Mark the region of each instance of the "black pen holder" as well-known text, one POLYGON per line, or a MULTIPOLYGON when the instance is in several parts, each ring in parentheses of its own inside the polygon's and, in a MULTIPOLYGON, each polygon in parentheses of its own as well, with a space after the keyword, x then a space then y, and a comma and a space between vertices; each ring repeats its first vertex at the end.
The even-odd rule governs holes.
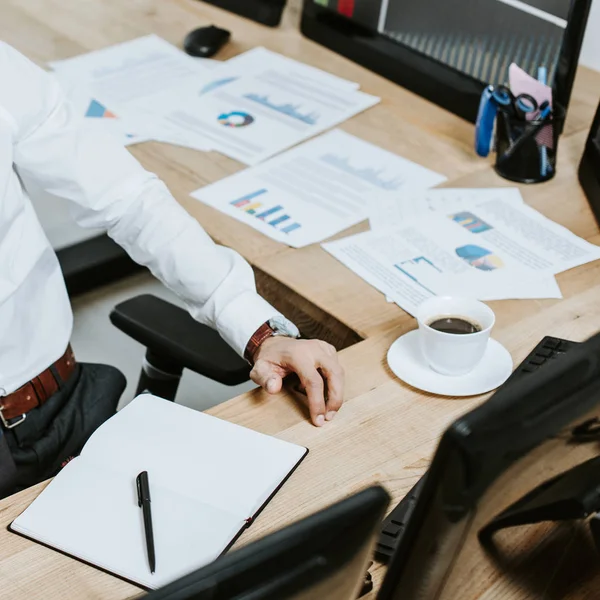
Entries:
POLYGON ((557 153, 559 138, 564 122, 564 110, 557 107, 546 120, 526 120, 503 111, 498 112, 496 127, 496 157, 495 170, 502 178, 521 183, 537 183, 547 181, 553 178, 556 173, 557 153))

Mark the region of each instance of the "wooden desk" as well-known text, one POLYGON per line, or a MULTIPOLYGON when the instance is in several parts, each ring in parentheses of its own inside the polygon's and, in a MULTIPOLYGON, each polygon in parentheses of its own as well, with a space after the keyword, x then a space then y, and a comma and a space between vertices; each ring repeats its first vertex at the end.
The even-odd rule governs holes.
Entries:
MULTIPOLYGON (((272 30, 195 0, 139 0, 135 2, 107 0, 3 0, 0 37, 41 64, 153 32, 178 46, 189 29, 214 22, 233 31, 232 43, 220 55, 224 59, 260 44, 360 83, 365 91, 382 97, 382 103, 344 123, 342 129, 447 175, 449 186, 495 186, 508 184, 494 173, 488 161, 477 158, 473 151, 473 125, 303 37, 297 32, 300 0, 293 0, 285 15, 282 27, 272 30)), ((217 153, 202 153, 163 144, 151 143, 133 147, 132 151, 147 168, 161 175, 182 205, 200 221, 214 239, 239 251, 254 266, 260 292, 301 327, 304 333, 331 341, 340 349, 408 321, 401 308, 387 303, 381 295, 316 245, 297 250, 289 248, 189 197, 191 191, 242 169, 240 164, 217 153)), ((558 175, 552 182, 538 186, 521 186, 525 200, 584 237, 598 233, 574 175, 583 147, 583 143, 600 95, 600 74, 580 67, 560 149, 558 175)), ((365 230, 367 224, 360 224, 353 231, 365 230)))
MULTIPOLYGON (((340 356, 348 374, 347 402, 334 421, 322 429, 313 428, 307 421, 303 410, 289 396, 268 397, 261 391, 246 394, 212 409, 211 414, 310 448, 308 457, 267 507, 250 530, 243 535, 240 543, 245 544, 322 508, 372 483, 382 483, 391 494, 394 506, 426 470, 440 434, 450 422, 480 402, 483 398, 459 399, 441 398, 418 392, 394 378, 387 368, 385 357, 388 347, 403 330, 396 330, 371 338, 343 351, 340 356)), ((45 483, 0 502, 0 577, 3 600, 41 600, 90 598, 112 600, 132 598, 140 593, 139 589, 107 574, 8 532, 5 527, 42 491, 45 483)), ((600 309, 596 301, 599 291, 595 285, 556 306, 541 307, 533 317, 520 318, 518 313, 501 315, 495 337, 509 348, 516 364, 520 362, 545 332, 581 341, 597 330, 600 323, 600 309)), ((500 597, 502 580, 490 583, 490 594, 475 597, 481 599, 502 597, 508 600, 525 600, 529 597, 516 588, 500 597)), ((381 581, 385 570, 378 565, 373 572, 377 586, 381 581)), ((597 273, 591 271, 588 276, 598 281, 597 273)))
MULTIPOLYGON (((347 403, 334 422, 322 429, 312 428, 303 411, 285 395, 268 399, 260 391, 245 395, 212 409, 211 414, 310 447, 310 455, 242 540, 244 544, 370 484, 381 481, 397 502, 423 473, 440 434, 449 422, 482 400, 446 400, 417 392, 392 377, 385 363, 386 350, 395 337, 414 326, 409 317, 316 246, 294 251, 189 198, 190 191, 239 170, 242 166, 216 153, 205 154, 159 144, 145 144, 132 150, 145 166, 162 176, 179 199, 217 241, 234 247, 254 265, 264 295, 301 324, 305 331, 324 336, 342 348, 367 337, 340 354, 348 375, 347 403)), ((488 162, 475 158, 472 151, 473 126, 447 112, 307 40, 296 33, 297 5, 287 12, 282 29, 269 30, 212 7, 189 0, 102 0, 3 0, 0 23, 0 37, 42 64, 152 32, 178 44, 191 28, 214 22, 232 30, 234 42, 224 51, 224 58, 260 44, 359 82, 365 91, 382 96, 382 104, 343 124, 345 130, 444 173, 452 186, 485 186, 508 185, 494 174, 488 162)), ((4 528, 41 492, 44 484, 0 502, 0 596, 4 599, 133 598, 140 590, 117 579, 10 533, 4 528)), ((600 262, 572 270, 558 277, 566 299, 491 303, 499 318, 495 336, 509 348, 516 365, 545 333, 581 340, 600 329, 600 262)), ((590 241, 600 242, 598 230, 576 182, 575 171, 600 91, 600 75, 580 68, 560 155, 558 175, 550 184, 522 188, 525 200, 590 241)), ((379 582, 382 572, 378 568, 374 575, 379 582)))

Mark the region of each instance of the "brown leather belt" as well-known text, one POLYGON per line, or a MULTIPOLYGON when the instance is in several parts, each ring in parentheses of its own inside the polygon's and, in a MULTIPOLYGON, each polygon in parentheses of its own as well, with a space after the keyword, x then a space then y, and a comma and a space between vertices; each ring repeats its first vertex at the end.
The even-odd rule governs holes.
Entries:
POLYGON ((0 422, 6 429, 11 429, 21 424, 26 418, 28 412, 44 404, 52 395, 58 391, 74 372, 76 367, 76 361, 70 344, 63 356, 47 369, 17 390, 9 395, 0 398, 0 422))

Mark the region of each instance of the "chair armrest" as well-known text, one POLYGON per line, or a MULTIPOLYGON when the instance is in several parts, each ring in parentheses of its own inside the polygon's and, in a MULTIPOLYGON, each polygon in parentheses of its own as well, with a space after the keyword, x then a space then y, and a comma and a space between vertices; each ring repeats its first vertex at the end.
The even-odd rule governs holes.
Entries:
POLYGON ((250 365, 242 358, 212 329, 195 321, 185 310, 152 295, 147 294, 138 296, 117 305, 110 314, 110 320, 116 327, 146 347, 151 352, 183 367, 226 385, 236 385, 249 380, 250 365))

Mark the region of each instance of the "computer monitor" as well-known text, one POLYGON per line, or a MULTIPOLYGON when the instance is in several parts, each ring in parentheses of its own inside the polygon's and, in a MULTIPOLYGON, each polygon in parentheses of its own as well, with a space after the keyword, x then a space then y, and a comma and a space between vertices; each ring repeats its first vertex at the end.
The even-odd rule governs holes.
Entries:
POLYGON ((305 0, 301 28, 305 35, 467 119, 475 122, 480 96, 486 84, 507 84, 509 63, 515 62, 536 78, 538 66, 546 66, 548 73, 548 83, 554 87, 556 104, 567 110, 590 7, 591 0, 381 0, 305 0))
POLYGON ((596 553, 589 526, 581 520, 553 524, 549 520, 581 518, 591 511, 600 511, 600 471, 595 460, 595 476, 568 471, 599 454, 600 422, 594 417, 600 413, 600 335, 597 335, 549 364, 506 385, 484 404, 453 423, 443 434, 401 542, 390 564, 377 600, 447 600, 459 598, 560 598, 585 597, 579 586, 600 589, 600 556, 596 553), (544 522, 505 529, 480 539, 480 532, 511 505, 511 510, 494 522, 498 525, 539 520, 544 522), (576 477, 547 483, 552 478, 566 472, 575 473, 576 477), (501 592, 501 585, 520 592, 514 596, 501 592), (536 488, 535 493, 515 506, 516 502, 536 488))
POLYGON ((584 152, 579 168, 579 181, 588 199, 591 208, 599 225, 600 223, 600 103, 595 116, 585 145, 584 152))
POLYGON ((145 597, 149 600, 312 600, 316 599, 339 600, 356 600, 364 583, 379 527, 389 501, 387 493, 381 487, 371 487, 341 502, 230 554, 224 555, 211 564, 145 597))

